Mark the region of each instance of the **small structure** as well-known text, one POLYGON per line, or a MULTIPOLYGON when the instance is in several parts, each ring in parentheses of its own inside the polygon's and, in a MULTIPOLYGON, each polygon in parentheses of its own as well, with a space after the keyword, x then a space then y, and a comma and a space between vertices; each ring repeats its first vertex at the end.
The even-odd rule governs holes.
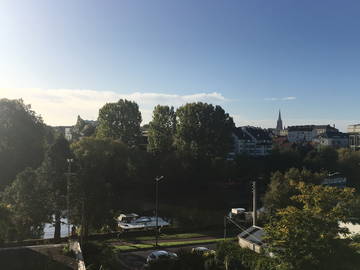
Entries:
POLYGON ((239 245, 243 248, 247 248, 256 252, 259 253, 262 251, 263 241, 264 232, 263 228, 257 226, 257 217, 256 196, 256 183, 257 182, 253 181, 253 216, 252 214, 253 220, 253 225, 245 230, 241 233, 238 236, 239 245))
POLYGON ((251 226, 238 235, 238 237, 239 245, 243 248, 247 248, 256 252, 259 253, 262 251, 263 241, 264 232, 263 228, 256 226, 251 226))

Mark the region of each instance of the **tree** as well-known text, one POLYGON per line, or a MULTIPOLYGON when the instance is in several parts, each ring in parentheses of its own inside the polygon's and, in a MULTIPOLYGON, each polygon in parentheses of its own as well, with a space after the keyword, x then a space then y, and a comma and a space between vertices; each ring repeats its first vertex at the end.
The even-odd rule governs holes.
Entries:
POLYGON ((11 213, 9 209, 5 204, 1 203, 0 206, 0 243, 5 242, 3 241, 9 240, 10 236, 10 231, 11 227, 13 227, 11 216, 11 213))
POLYGON ((114 222, 114 211, 119 210, 118 199, 120 194, 119 186, 121 182, 126 181, 129 173, 129 156, 128 149, 123 143, 109 139, 103 139, 87 137, 71 145, 75 160, 76 182, 70 187, 76 195, 72 203, 72 217, 78 224, 82 223, 81 219, 84 218, 84 231, 85 237, 88 233, 89 229, 98 229, 105 225, 112 225, 114 222))
POLYGON ((180 153, 197 158, 204 158, 225 157, 231 150, 233 142, 232 137, 232 131, 235 125, 232 118, 219 106, 214 106, 210 104, 198 102, 199 103, 189 103, 177 109, 176 114, 177 120, 175 138, 175 144, 176 148, 180 153))
POLYGON ((360 188, 360 152, 358 151, 353 151, 349 149, 339 149, 338 152, 339 158, 338 163, 339 167, 339 171, 343 173, 347 178, 347 184, 348 186, 356 188, 357 192, 359 192, 360 188))
POLYGON ((175 131, 176 123, 176 118, 175 113, 173 107, 159 105, 154 108, 152 121, 149 123, 148 144, 148 151, 155 153, 169 153, 173 148, 174 135, 175 131))
POLYGON ((60 223, 62 211, 66 209, 67 183, 67 179, 65 174, 67 170, 67 159, 71 157, 71 153, 68 141, 64 137, 60 136, 55 141, 50 147, 47 152, 44 160, 42 164, 38 170, 38 177, 42 179, 42 182, 44 182, 48 191, 47 194, 47 202, 55 218, 55 223, 54 238, 59 240, 60 236, 61 223, 60 223))
POLYGON ((264 205, 270 214, 274 214, 278 209, 285 208, 290 205, 294 205, 295 202, 291 199, 294 195, 298 194, 298 190, 296 188, 297 183, 301 182, 317 184, 320 184, 323 179, 325 178, 325 174, 321 173, 313 173, 305 169, 299 170, 301 169, 292 168, 284 173, 278 171, 272 174, 270 183, 267 188, 267 191, 264 196, 264 205))
POLYGON ((332 147, 326 147, 315 150, 308 152, 303 161, 304 165, 308 168, 312 170, 326 170, 333 171, 337 169, 338 154, 336 150, 332 147))
POLYGON ((225 266, 218 269, 235 270, 264 270, 277 269, 282 270, 276 266, 276 262, 271 258, 263 254, 258 254, 248 249, 242 248, 236 242, 227 240, 218 243, 216 254, 216 258, 219 263, 225 266))
POLYGON ((51 212, 48 207, 47 198, 47 188, 45 184, 39 180, 37 173, 33 168, 26 168, 23 172, 19 173, 10 186, 8 186, 4 192, 4 202, 9 206, 8 208, 11 212, 11 214, 17 235, 16 238, 21 239, 34 236, 39 237, 42 233, 44 223, 50 221, 51 212))
MULTIPOLYGON (((355 255, 352 249, 347 245, 345 241, 339 239, 339 233, 345 234, 349 231, 339 226, 339 221, 348 222, 358 210, 357 199, 355 195, 355 190, 348 188, 342 189, 317 185, 311 185, 301 182, 295 186, 299 194, 292 197, 292 199, 298 206, 289 206, 279 210, 270 223, 265 226, 266 236, 266 241, 280 263, 290 269, 339 269, 335 261, 343 261, 339 256, 344 253, 339 252, 339 247, 348 251, 344 255, 354 254, 352 260, 355 266, 359 261, 359 255, 355 255)), ((343 269, 357 269, 344 267, 343 269)))
POLYGON ((138 142, 141 135, 141 131, 140 126, 142 120, 141 115, 137 103, 130 101, 121 99, 115 103, 108 103, 103 106, 99 111, 97 132, 97 137, 102 138, 120 139, 121 141, 129 146, 135 146, 138 142))
POLYGON ((43 158, 45 142, 44 139, 44 125, 40 116, 36 115, 34 111, 32 111, 30 105, 25 105, 22 100, 16 100, 0 99, 0 169, 1 173, 0 178, 0 190, 10 183, 11 181, 15 179, 16 175, 27 167, 31 167, 35 168, 39 166, 43 158))

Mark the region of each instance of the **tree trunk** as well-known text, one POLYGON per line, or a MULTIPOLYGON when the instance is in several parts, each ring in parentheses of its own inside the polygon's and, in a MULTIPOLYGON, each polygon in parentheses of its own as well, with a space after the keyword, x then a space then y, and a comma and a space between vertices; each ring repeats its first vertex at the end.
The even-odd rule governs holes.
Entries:
POLYGON ((60 236, 61 228, 61 216, 59 212, 58 211, 55 215, 55 225, 54 238, 55 240, 59 240, 61 235, 60 236))

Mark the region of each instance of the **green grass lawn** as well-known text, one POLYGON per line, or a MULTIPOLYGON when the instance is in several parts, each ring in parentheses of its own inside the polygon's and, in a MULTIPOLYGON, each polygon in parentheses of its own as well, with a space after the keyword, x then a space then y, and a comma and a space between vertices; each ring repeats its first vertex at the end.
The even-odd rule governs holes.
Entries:
MULTIPOLYGON (((189 233, 169 234, 160 234, 159 239, 162 240, 167 240, 172 239, 176 240, 177 239, 189 239, 194 238, 211 236, 216 235, 222 235, 218 232, 206 232, 202 233, 189 233)), ((117 238, 113 238, 105 241, 108 243, 115 242, 119 241, 119 239, 123 239, 129 241, 137 242, 142 241, 150 241, 155 239, 154 235, 149 236, 129 237, 129 238, 124 235, 124 237, 117 238)))
MULTIPOLYGON (((191 238, 204 237, 208 236, 207 234, 199 233, 183 233, 179 234, 161 234, 159 237, 159 239, 184 239, 191 238)), ((138 241, 145 241, 154 240, 154 236, 145 236, 141 237, 131 238, 138 241)))
MULTIPOLYGON (((185 241, 175 241, 159 243, 160 248, 161 247, 171 247, 189 245, 202 244, 215 243, 223 240, 223 238, 218 238, 214 239, 203 240, 185 241)), ((121 251, 132 251, 144 249, 149 249, 155 247, 153 244, 132 244, 128 245, 118 245, 114 246, 115 249, 121 251)), ((226 238, 229 240, 236 240, 236 237, 232 238, 226 238)))

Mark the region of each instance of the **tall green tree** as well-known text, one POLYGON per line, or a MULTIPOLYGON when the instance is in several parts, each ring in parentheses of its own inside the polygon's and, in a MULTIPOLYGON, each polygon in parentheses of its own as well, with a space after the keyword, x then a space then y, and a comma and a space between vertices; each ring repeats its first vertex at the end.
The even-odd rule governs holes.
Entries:
POLYGON ((272 219, 270 223, 265 226, 266 236, 266 241, 280 263, 290 269, 340 269, 336 262, 341 262, 341 269, 351 269, 359 263, 359 254, 356 254, 347 244, 346 240, 339 239, 339 234, 349 232, 338 225, 340 221, 347 222, 358 212, 358 200, 355 194, 355 190, 348 188, 342 189, 317 185, 311 185, 300 182, 296 187, 299 193, 291 198, 297 205, 288 207, 278 210, 276 217, 272 219), (353 254, 352 261, 352 265, 344 267, 346 264, 341 256, 347 256, 353 254), (341 252, 341 250, 346 250, 346 252, 341 252))
POLYGON ((11 216, 11 212, 8 206, 3 203, 0 203, 0 243, 1 243, 7 240, 11 240, 10 237, 10 232, 11 228, 15 225, 12 222, 11 216))
POLYGON ((199 102, 197 103, 189 103, 177 109, 176 114, 177 120, 175 138, 175 144, 176 148, 180 153, 197 158, 205 158, 224 157, 231 151, 233 142, 232 135, 232 131, 235 125, 232 118, 219 106, 215 106, 205 103, 199 102))
POLYGON ((304 169, 300 170, 301 169, 292 168, 287 171, 283 173, 278 171, 272 174, 271 179, 266 192, 263 199, 265 208, 267 209, 270 214, 275 214, 277 210, 281 209, 294 204, 295 202, 291 198, 299 192, 296 186, 299 182, 311 183, 316 184, 320 184, 325 177, 325 173, 313 173, 308 170, 304 169))
POLYGON ((44 138, 45 133, 42 118, 32 111, 30 105, 25 105, 22 100, 16 100, 0 99, 0 172, 0 190, 10 183, 11 181, 15 179, 16 175, 27 167, 37 168, 43 160, 44 152, 44 147, 45 143, 44 138))
POLYGON ((136 102, 129 101, 125 99, 121 99, 115 103, 108 103, 103 106, 99 111, 97 132, 97 137, 101 138, 105 138, 118 139, 129 146, 133 146, 137 144, 141 135, 141 131, 140 126, 142 119, 140 111, 138 106, 136 102))
POLYGON ((45 183, 39 180, 37 171, 31 168, 26 168, 23 172, 19 173, 14 181, 8 186, 4 192, 3 199, 8 208, 11 212, 11 216, 16 232, 16 239, 23 239, 29 237, 39 237, 42 233, 44 223, 51 221, 51 212, 48 206, 47 197, 47 187, 45 183))
POLYGON ((75 160, 76 178, 75 184, 71 185, 72 192, 76 195, 72 201, 72 213, 74 221, 80 224, 83 223, 84 233, 87 235, 90 229, 98 229, 105 225, 111 225, 114 221, 114 211, 119 210, 118 199, 120 195, 120 183, 128 180, 129 168, 129 154, 127 146, 120 142, 109 139, 100 139, 91 137, 87 137, 71 145, 75 160), (83 222, 81 220, 83 216, 83 222))
POLYGON ((38 170, 37 169, 38 176, 45 185, 48 191, 47 194, 47 202, 55 218, 54 223, 55 227, 54 234, 54 239, 59 239, 61 226, 60 220, 61 220, 62 213, 66 208, 67 184, 67 177, 65 174, 67 171, 68 166, 67 159, 71 157, 71 153, 69 143, 63 136, 59 136, 55 141, 49 148, 47 152, 44 160, 42 164, 38 170))
POLYGON ((303 162, 306 167, 312 170, 325 170, 332 171, 337 170, 338 154, 338 152, 332 147, 325 147, 317 150, 315 149, 307 153, 305 157, 303 162))
POLYGON ((339 149, 338 152, 339 158, 338 163, 339 171, 343 173, 347 178, 347 184, 348 186, 356 188, 357 192, 359 192, 360 190, 360 152, 358 151, 353 151, 349 149, 339 149))
POLYGON ((173 149, 174 136, 176 125, 176 117, 175 112, 173 107, 157 105, 154 109, 153 114, 153 120, 149 123, 148 136, 148 151, 154 153, 170 153, 173 149))

